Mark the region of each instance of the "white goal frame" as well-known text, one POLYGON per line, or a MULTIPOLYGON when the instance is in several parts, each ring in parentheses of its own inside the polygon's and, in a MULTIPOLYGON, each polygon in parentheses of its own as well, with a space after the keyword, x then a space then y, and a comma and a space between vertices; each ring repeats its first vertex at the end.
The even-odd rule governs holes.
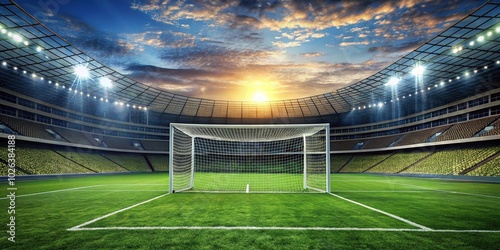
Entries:
MULTIPOLYGON (((304 190, 313 190, 317 192, 323 192, 330 193, 330 127, 329 123, 315 124, 255 125, 246 125, 240 124, 236 125, 220 124, 197 124, 175 123, 170 123, 169 154, 169 193, 188 191, 195 186, 195 166, 196 146, 195 142, 196 138, 201 138, 210 140, 214 140, 215 136, 209 134, 205 135, 192 133, 187 129, 192 129, 196 131, 215 129, 226 129, 230 130, 241 129, 262 129, 268 131, 290 129, 295 129, 288 138, 277 139, 274 141, 295 139, 302 141, 302 151, 294 155, 302 155, 303 167, 303 186, 304 190), (308 186, 308 156, 312 155, 319 156, 324 154, 324 158, 321 162, 321 165, 324 160, 324 187, 316 187, 308 186), (191 180, 184 180, 185 185, 181 188, 175 186, 176 180, 175 176, 180 170, 175 172, 179 164, 175 163, 180 161, 173 158, 177 155, 182 155, 184 165, 182 169, 184 179, 188 178, 191 180), (186 144, 181 144, 185 153, 174 152, 175 143, 176 136, 179 136, 182 140, 186 141, 186 144), (319 151, 317 144, 313 150, 307 148, 308 143, 307 140, 316 140, 312 137, 320 138, 323 140, 319 151), (317 128, 317 132, 309 132, 297 133, 297 131, 311 131, 317 128), (185 138, 190 136, 190 140, 185 138), (322 131, 320 135, 318 131, 322 131)), ((232 139, 232 143, 239 143, 239 141, 232 139)), ((261 142, 259 139, 251 142, 261 142)), ((315 166, 314 170, 318 171, 318 167, 315 166)), ((267 142, 273 142, 273 140, 267 140, 267 142)), ((219 141, 226 141, 225 138, 219 141)), ((248 186, 246 191, 248 193, 248 186)), ((269 156, 269 154, 264 155, 269 156)))

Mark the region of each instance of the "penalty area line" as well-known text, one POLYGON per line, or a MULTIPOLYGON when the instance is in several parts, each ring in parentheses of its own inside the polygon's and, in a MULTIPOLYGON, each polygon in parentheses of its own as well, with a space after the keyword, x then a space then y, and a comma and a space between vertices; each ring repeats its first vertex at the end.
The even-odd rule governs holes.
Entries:
POLYGON ((366 205, 346 198, 336 194, 330 193, 329 194, 331 195, 338 198, 352 203, 363 207, 371 210, 385 215, 398 220, 419 228, 422 230, 429 231, 434 230, 430 228, 411 221, 398 216, 366 205))
POLYGON ((80 228, 90 224, 100 220, 116 214, 130 209, 141 205, 152 201, 163 197, 169 194, 170 193, 166 193, 166 194, 161 195, 142 202, 138 203, 122 209, 115 211, 105 215, 99 217, 89 221, 83 223, 74 227, 67 229, 69 231, 81 230, 83 228, 80 228))
POLYGON ((275 230, 298 231, 370 231, 381 232, 385 231, 390 232, 421 232, 444 233, 500 233, 500 230, 455 230, 439 229, 433 230, 421 229, 399 228, 364 228, 342 227, 339 228, 335 227, 269 227, 247 226, 155 226, 133 227, 121 227, 99 227, 77 228, 68 229, 68 231, 89 231, 112 230, 275 230))

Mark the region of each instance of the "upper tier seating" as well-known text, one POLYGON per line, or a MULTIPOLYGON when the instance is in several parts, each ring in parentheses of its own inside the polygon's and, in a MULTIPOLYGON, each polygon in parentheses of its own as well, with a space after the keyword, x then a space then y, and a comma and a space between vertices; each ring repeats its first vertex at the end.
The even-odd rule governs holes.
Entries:
POLYGON ((401 138, 396 144, 396 146, 411 145, 411 144, 424 143, 431 137, 436 133, 444 131, 450 127, 450 125, 446 125, 448 126, 443 126, 422 130, 411 132, 404 134, 401 138))
POLYGON ((437 138, 436 141, 441 141, 461 139, 470 138, 480 131, 489 124, 499 117, 497 115, 492 117, 488 117, 469 121, 460 123, 454 125, 437 138))

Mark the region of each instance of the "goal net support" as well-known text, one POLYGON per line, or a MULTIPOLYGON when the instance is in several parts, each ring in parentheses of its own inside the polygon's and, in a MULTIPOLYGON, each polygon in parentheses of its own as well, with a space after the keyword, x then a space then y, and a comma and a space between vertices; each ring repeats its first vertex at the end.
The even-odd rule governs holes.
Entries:
POLYGON ((169 176, 169 193, 185 191, 212 192, 274 192, 278 193, 295 192, 330 192, 330 161, 329 124, 271 125, 225 125, 203 124, 186 124, 170 123, 169 176))

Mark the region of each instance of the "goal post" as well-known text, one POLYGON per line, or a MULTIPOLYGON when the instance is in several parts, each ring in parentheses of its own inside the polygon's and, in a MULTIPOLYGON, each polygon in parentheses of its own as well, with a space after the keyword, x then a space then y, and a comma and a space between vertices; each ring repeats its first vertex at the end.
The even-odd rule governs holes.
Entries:
POLYGON ((329 124, 298 124, 276 125, 231 125, 170 123, 169 174, 169 193, 186 191, 209 192, 274 192, 278 193, 295 192, 330 192, 330 161, 329 124))

